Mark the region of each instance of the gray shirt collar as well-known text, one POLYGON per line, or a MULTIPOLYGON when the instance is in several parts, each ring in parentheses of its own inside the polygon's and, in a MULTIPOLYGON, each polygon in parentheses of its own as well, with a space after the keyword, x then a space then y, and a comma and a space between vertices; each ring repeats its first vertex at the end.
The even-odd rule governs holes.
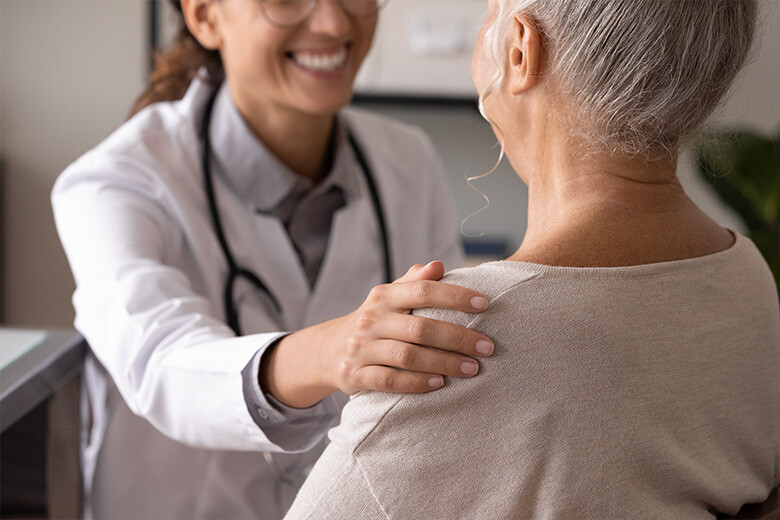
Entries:
MULTIPOLYGON (((233 103, 227 84, 223 82, 215 100, 210 129, 210 136, 212 144, 214 174, 224 179, 233 190, 255 210, 263 212, 272 212, 292 191, 308 190, 312 188, 311 181, 295 173, 273 155, 253 133, 233 103)), ((347 201, 359 194, 358 177, 362 174, 348 141, 342 117, 337 117, 335 144, 336 149, 331 170, 323 180, 312 191, 317 193, 327 190, 332 184, 344 190, 347 201)))

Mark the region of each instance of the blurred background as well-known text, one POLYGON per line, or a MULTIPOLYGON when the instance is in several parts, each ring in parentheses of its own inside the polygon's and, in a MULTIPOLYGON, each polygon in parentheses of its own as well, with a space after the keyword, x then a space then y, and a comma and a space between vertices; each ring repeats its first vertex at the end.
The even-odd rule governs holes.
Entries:
MULTIPOLYGON (((41 329, 71 328, 73 280, 55 231, 49 197, 55 178, 72 161, 99 142, 124 121, 132 102, 147 81, 152 46, 165 44, 173 34, 171 15, 164 2, 152 0, 0 0, 0 325, 41 329)), ((491 170, 499 153, 493 133, 478 113, 470 75, 471 50, 485 11, 485 0, 391 0, 382 15, 376 43, 359 78, 355 105, 423 127, 429 134, 444 160, 458 207, 458 222, 481 208, 485 201, 466 184, 465 178, 491 170)), ((29 503, 47 502, 45 479, 68 482, 55 510, 44 505, 29 510, 29 517, 77 515, 78 505, 70 495, 78 492, 77 452, 72 441, 78 430, 72 414, 79 387, 70 386, 67 406, 50 406, 34 410, 29 427, 16 434, 27 449, 19 452, 19 443, 6 430, 0 446, 2 501, 30 490, 29 503), (15 458, 34 475, 19 480, 9 469, 15 458), (54 441, 43 426, 47 422, 59 425, 54 441), (55 466, 63 458, 70 462, 64 470, 55 466), (51 462, 39 448, 48 445, 51 462), (66 439, 57 445, 57 435, 66 439)), ((780 130, 780 2, 763 0, 758 50, 724 106, 711 121, 711 129, 728 131, 742 129, 777 140, 780 130)), ((492 175, 476 184, 491 200, 489 208, 466 221, 464 240, 473 262, 499 257, 518 248, 526 228, 526 189, 505 161, 492 175)), ((693 152, 685 152, 680 158, 680 176, 687 191, 705 211, 725 226, 745 233, 750 230, 743 211, 724 201, 713 180, 699 174, 693 152)), ((776 231, 777 182, 773 190, 761 192, 765 205, 773 206, 776 231)), ((5 507, 0 516, 11 515, 5 507)))

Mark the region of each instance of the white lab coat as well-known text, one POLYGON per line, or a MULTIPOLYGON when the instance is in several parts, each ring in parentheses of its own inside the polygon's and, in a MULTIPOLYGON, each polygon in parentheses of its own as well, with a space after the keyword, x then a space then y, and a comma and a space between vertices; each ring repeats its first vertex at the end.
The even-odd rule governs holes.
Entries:
MULTIPOLYGON (((229 150, 225 163, 214 166, 220 213, 237 263, 257 273, 279 300, 284 314, 278 318, 248 285, 237 291, 244 336, 237 339, 225 324, 222 295, 227 269, 209 218, 199 162, 197 131, 210 88, 197 79, 180 102, 158 103, 141 112, 63 172, 56 184, 52 196, 57 228, 78 286, 72 300, 76 310, 75 324, 93 349, 85 372, 93 422, 84 446, 85 516, 177 518, 281 518, 298 489, 277 481, 260 451, 284 452, 276 460, 292 474, 300 474, 315 461, 324 446, 322 440, 347 397, 336 394, 309 410, 281 412, 268 405, 268 422, 260 427, 250 416, 243 394, 241 372, 257 352, 285 333, 346 314, 358 307, 373 286, 382 282, 382 250, 377 221, 363 178, 353 174, 353 192, 334 217, 328 248, 315 288, 311 289, 283 226, 276 217, 258 214, 244 201, 245 183, 263 172, 234 171, 252 163, 247 150, 229 150)), ((385 209, 396 278, 413 264, 440 258, 453 268, 461 261, 455 213, 444 173, 427 137, 415 129, 355 110, 345 110, 340 117, 352 130, 371 165, 385 209)), ((334 163, 355 161, 348 147, 340 146, 334 163)), ((236 141, 211 134, 214 148, 235 146, 236 141)))

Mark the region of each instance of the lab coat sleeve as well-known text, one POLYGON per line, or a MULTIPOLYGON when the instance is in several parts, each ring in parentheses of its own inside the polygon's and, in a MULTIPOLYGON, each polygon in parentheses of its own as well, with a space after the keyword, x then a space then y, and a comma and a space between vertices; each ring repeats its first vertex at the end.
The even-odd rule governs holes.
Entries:
POLYGON ((282 331, 238 337, 216 316, 208 300, 198 294, 183 271, 165 262, 180 244, 177 224, 159 201, 158 187, 149 176, 127 174, 129 167, 102 159, 98 161, 81 160, 75 171, 66 171, 56 183, 52 196, 56 225, 77 285, 73 300, 76 311, 76 326, 111 377, 130 409, 170 438, 193 446, 214 449, 289 451, 306 451, 319 441, 326 427, 312 429, 311 424, 324 424, 337 417, 328 400, 311 409, 293 423, 273 409, 260 429, 249 413, 242 388, 242 371, 257 352, 283 335, 282 331), (276 433, 272 442, 266 432, 276 433), (278 434, 284 428, 289 435, 278 434))
POLYGON ((263 356, 281 337, 267 344, 253 356, 252 361, 242 370, 244 396, 247 408, 255 423, 262 428, 269 440, 282 447, 297 446, 310 439, 324 437, 328 430, 333 424, 340 413, 340 406, 332 399, 326 398, 313 409, 321 409, 322 413, 312 413, 313 408, 299 409, 288 407, 264 392, 259 383, 258 377, 263 356))

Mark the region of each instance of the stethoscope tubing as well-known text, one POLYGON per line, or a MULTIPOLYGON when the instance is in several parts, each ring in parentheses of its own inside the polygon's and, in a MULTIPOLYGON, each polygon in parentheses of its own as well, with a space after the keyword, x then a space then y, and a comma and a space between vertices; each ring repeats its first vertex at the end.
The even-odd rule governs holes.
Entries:
POLYGON ((386 283, 391 283, 393 279, 392 272, 392 261, 390 255, 390 239, 386 224, 382 203, 374 179, 373 172, 360 147, 356 141, 352 133, 347 128, 347 137, 353 150, 353 152, 362 170, 371 196, 374 209, 376 214, 383 246, 384 279, 386 283))
POLYGON ((238 315, 233 300, 233 286, 238 278, 243 277, 247 279, 268 296, 278 314, 281 314, 281 304, 261 279, 249 270, 238 267, 228 243, 220 217, 214 187, 213 176, 211 172, 211 149, 209 132, 211 117, 215 100, 219 89, 217 88, 211 95, 206 105, 201 125, 200 138, 201 165, 204 175, 204 187, 208 202, 213 227, 228 266, 228 279, 224 289, 223 300, 225 307, 226 318, 230 327, 238 335, 242 335, 238 319, 238 315))
MULTIPOLYGON (((230 327, 238 336, 242 335, 233 296, 233 288, 237 278, 244 278, 269 297, 278 315, 283 314, 279 301, 259 276, 247 269, 238 266, 231 251, 220 216, 211 169, 211 160, 212 152, 209 134, 213 108, 219 90, 218 86, 207 101, 200 127, 199 138, 201 166, 203 174, 204 189, 206 194, 213 228, 228 266, 228 277, 223 293, 223 297, 226 319, 230 327)), ((390 283, 393 279, 390 239, 382 204, 371 167, 351 131, 347 128, 347 137, 356 159, 362 170, 371 198, 378 225, 383 246, 383 271, 385 283, 390 283)))

